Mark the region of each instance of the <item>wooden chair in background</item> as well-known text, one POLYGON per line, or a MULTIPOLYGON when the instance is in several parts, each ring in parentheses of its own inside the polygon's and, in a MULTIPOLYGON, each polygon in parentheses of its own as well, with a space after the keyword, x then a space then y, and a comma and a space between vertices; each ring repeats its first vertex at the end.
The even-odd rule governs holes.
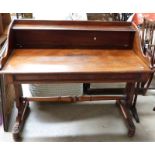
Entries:
MULTIPOLYGON (((155 21, 151 21, 145 18, 144 17, 144 21, 142 25, 141 42, 144 54, 145 55, 147 55, 150 59, 150 66, 153 70, 154 69, 155 63, 155 21)), ((145 83, 141 83, 140 85, 141 89, 142 87, 144 96, 149 88, 154 76, 154 71, 151 76, 145 83)))

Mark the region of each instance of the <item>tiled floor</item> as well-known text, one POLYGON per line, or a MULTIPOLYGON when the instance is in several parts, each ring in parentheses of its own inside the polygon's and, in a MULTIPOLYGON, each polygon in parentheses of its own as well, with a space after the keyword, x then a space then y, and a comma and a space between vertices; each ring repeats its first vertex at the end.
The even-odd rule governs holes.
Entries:
MULTIPOLYGON (((144 96, 139 96, 138 101, 138 111, 140 118, 140 124, 135 123, 136 127, 136 133, 134 137, 130 138, 127 135, 127 130, 126 126, 118 109, 113 101, 95 102, 89 102, 73 104, 61 104, 39 103, 33 103, 30 105, 31 109, 31 112, 27 120, 23 133, 23 141, 155 141, 155 122, 154 124, 155 116, 155 112, 151 110, 155 104, 155 92, 148 92, 148 96, 142 97, 144 96)), ((16 111, 14 110, 10 127, 9 132, 4 132, 2 126, 0 128, 0 141, 13 141, 12 139, 11 130, 15 119, 15 115, 16 111)))

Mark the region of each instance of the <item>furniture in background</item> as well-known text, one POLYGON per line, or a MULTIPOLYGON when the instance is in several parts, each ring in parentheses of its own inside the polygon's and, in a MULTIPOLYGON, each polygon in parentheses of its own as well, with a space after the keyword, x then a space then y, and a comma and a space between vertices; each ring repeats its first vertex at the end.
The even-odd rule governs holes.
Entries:
MULTIPOLYGON (((151 66, 152 70, 154 70, 155 64, 155 20, 150 20, 146 18, 144 18, 142 26, 141 41, 142 46, 144 54, 145 55, 147 55, 150 59, 150 68, 151 66)), ((144 88, 144 94, 145 94, 149 87, 151 83, 154 76, 154 72, 153 72, 151 77, 144 83, 141 83, 141 87, 144 88)))
POLYGON ((128 19, 132 14, 133 13, 87 13, 87 16, 88 20, 94 20, 109 21, 127 21, 128 19))
POLYGON ((7 38, 7 33, 9 25, 11 21, 11 17, 9 13, 0 13, 0 49, 6 40, 7 38))
MULTIPOLYGON (((13 130, 13 136, 16 141, 20 139, 20 135, 26 118, 29 111, 29 104, 31 101, 50 102, 77 102, 99 100, 116 100, 116 102, 128 127, 128 136, 134 136, 135 132, 135 128, 130 111, 134 112, 132 102, 136 92, 135 87, 136 83, 143 82, 151 76, 152 72, 150 65, 149 59, 142 54, 142 53, 138 31, 134 24, 125 22, 106 22, 84 21, 50 21, 28 20, 15 20, 10 27, 7 50, 1 59, 1 68, 0 75, 2 84, 7 78, 7 84, 14 84, 16 104, 18 112, 13 130), (67 96, 31 97, 23 96, 21 88, 21 85, 27 83, 35 83, 39 84, 52 83, 106 83, 108 82, 114 83, 121 82, 127 83, 126 84, 125 92, 120 95, 107 94, 101 95, 87 95, 83 94, 79 96, 67 96)), ((0 86, 2 90, 6 89, 4 84, 0 86)), ((3 90, 2 95, 6 98, 3 90)), ((6 104, 4 99, 2 104, 6 104)))
POLYGON ((127 21, 128 19, 132 14, 133 13, 112 13, 113 19, 115 21, 127 21))
MULTIPOLYGON (((139 29, 141 36, 141 41, 143 52, 144 55, 148 57, 149 57, 150 61, 150 66, 154 71, 155 60, 155 13, 135 13, 132 20, 139 28, 139 29)), ((143 90, 142 93, 142 95, 145 95, 148 89, 155 89, 154 86, 150 88, 151 84, 152 81, 154 76, 154 72, 153 72, 149 79, 146 81, 138 84, 139 89, 143 90)), ((155 108, 153 109, 154 111, 155 109, 155 108)), ((136 103, 136 100, 135 101, 136 103)))
MULTIPOLYGON (((4 130, 7 131, 9 126, 9 122, 13 105, 14 99, 14 90, 13 85, 8 85, 7 80, 9 79, 3 79, 3 83, 1 80, 0 84, 1 86, 0 97, 0 120, 1 124, 3 123, 4 130), (3 105, 2 103, 3 101, 3 105)), ((11 22, 11 17, 9 13, 0 13, 0 62, 5 54, 7 45, 7 38, 9 26, 11 22)))
POLYGON ((16 14, 17 19, 30 18, 28 19, 33 18, 33 14, 31 13, 16 13, 16 14))
POLYGON ((93 20, 106 21, 106 22, 110 21, 114 21, 114 17, 113 14, 109 13, 87 13, 87 19, 89 20, 93 20))

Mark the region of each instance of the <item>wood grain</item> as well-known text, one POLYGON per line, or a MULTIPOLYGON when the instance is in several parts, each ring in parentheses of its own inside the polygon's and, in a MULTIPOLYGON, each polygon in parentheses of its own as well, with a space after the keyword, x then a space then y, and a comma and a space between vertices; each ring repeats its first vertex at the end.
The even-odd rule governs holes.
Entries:
MULTIPOLYGON (((129 136, 133 136, 135 132, 135 127, 129 112, 135 92, 135 83, 145 81, 148 79, 152 72, 148 59, 143 55, 137 30, 132 23, 124 22, 105 22, 83 21, 50 21, 28 20, 15 20, 10 27, 8 42, 8 47, 5 51, 0 60, 1 69, 0 73, 1 77, 5 76, 9 76, 9 82, 14 84, 16 99, 16 104, 18 112, 15 125, 13 129, 13 137, 17 140, 21 132, 27 115, 29 111, 28 102, 28 98, 23 97, 20 89, 22 84, 27 83, 81 83, 120 82, 124 82, 127 84, 127 88, 123 95, 123 98, 119 96, 78 96, 61 98, 68 101, 82 101, 104 99, 116 99, 123 113, 128 126, 129 136)), ((29 98, 31 100, 36 100, 48 101, 60 99, 60 97, 53 98, 49 97, 50 98, 29 98)), ((2 90, 6 88, 2 85, 2 90)))
POLYGON ((131 50, 100 50, 72 49, 17 49, 13 51, 12 55, 8 61, 8 62, 0 73, 65 73, 63 72, 70 73, 103 73, 112 72, 116 73, 125 72, 149 72, 150 70, 144 62, 131 50))

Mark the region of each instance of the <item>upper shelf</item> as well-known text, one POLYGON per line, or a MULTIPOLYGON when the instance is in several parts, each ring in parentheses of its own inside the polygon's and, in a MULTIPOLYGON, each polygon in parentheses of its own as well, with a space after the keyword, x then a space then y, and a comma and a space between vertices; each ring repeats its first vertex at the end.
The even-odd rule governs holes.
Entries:
POLYGON ((132 26, 130 22, 121 22, 121 25, 120 22, 106 22, 94 21, 96 22, 88 21, 50 21, 30 20, 20 20, 20 22, 17 20, 15 20, 12 29, 15 30, 31 30, 29 29, 38 30, 82 30, 89 31, 93 30, 98 31, 135 31, 132 26))

